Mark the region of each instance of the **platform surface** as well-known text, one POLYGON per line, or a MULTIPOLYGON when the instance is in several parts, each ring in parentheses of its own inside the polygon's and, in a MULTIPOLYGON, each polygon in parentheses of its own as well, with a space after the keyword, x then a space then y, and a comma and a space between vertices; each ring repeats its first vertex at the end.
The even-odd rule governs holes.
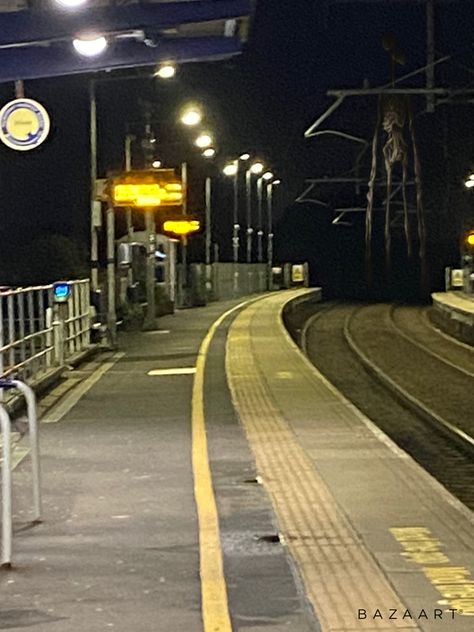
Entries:
POLYGON ((121 354, 108 359, 108 370, 96 375, 75 405, 60 404, 47 412, 41 427, 44 479, 45 523, 31 529, 28 524, 28 458, 22 460, 15 471, 15 569, 0 574, 0 629, 57 632, 113 630, 120 632, 346 632, 379 630, 472 631, 474 621, 474 517, 346 400, 307 361, 285 332, 279 313, 286 301, 302 295, 299 289, 256 298, 242 306, 238 300, 185 311, 161 319, 159 332, 129 334, 121 339, 121 354))
POLYGON ((431 294, 434 301, 448 308, 462 311, 470 314, 474 314, 474 295, 467 294, 463 292, 451 291, 446 292, 439 292, 431 294))

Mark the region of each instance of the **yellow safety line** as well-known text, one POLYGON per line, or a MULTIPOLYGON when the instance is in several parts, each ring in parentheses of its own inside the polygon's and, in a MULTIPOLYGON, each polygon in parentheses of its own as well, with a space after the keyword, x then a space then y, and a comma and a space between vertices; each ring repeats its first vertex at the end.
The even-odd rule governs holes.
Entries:
POLYGON ((200 567, 202 610, 204 632, 233 632, 229 612, 220 536, 219 522, 210 469, 205 424, 204 401, 204 377, 207 354, 213 337, 220 324, 233 312, 258 299, 253 299, 243 302, 225 312, 211 326, 200 347, 193 384, 192 403, 192 459, 195 497, 199 526, 200 567))

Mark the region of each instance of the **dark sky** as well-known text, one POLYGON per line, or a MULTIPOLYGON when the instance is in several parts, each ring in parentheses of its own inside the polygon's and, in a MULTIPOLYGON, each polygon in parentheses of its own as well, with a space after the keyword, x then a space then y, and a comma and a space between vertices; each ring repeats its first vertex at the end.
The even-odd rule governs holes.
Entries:
MULTIPOLYGON (((193 150, 173 121, 178 104, 189 97, 203 100, 219 139, 220 161, 241 151, 249 150, 261 155, 286 183, 280 202, 289 203, 301 189, 304 176, 322 175, 322 169, 336 170, 346 157, 344 148, 303 140, 303 131, 331 101, 325 94, 328 88, 360 86, 365 78, 374 86, 388 81, 388 61, 380 41, 385 32, 394 32, 408 59, 403 74, 422 66, 425 58, 425 20, 423 3, 385 0, 381 2, 340 2, 336 0, 300 0, 288 1, 260 0, 247 49, 240 58, 212 64, 194 64, 182 68, 177 79, 166 85, 149 79, 103 82, 98 89, 99 133, 99 168, 101 173, 121 166, 123 138, 127 128, 138 133, 143 129, 143 112, 138 99, 151 100, 156 104, 158 125, 156 130, 163 151, 177 152, 187 159, 193 150)), ((40 100, 50 112, 53 128, 50 138, 40 149, 19 155, 2 146, 0 150, 1 224, 0 240, 4 240, 15 231, 29 235, 41 230, 54 230, 88 239, 88 109, 87 76, 27 82, 25 95, 40 100)), ((439 3, 436 19, 436 46, 438 55, 456 53, 457 66, 439 67, 439 81, 463 85, 474 79, 473 71, 462 70, 461 64, 474 68, 474 60, 470 46, 474 29, 474 10, 470 1, 439 3)), ((351 129, 362 123, 364 129, 373 130, 375 111, 370 102, 353 100, 347 113, 339 115, 330 122, 351 129)), ((12 86, 1 86, 0 101, 5 102, 14 96, 12 86)), ((194 171, 196 180, 203 175, 197 165, 194 171)))

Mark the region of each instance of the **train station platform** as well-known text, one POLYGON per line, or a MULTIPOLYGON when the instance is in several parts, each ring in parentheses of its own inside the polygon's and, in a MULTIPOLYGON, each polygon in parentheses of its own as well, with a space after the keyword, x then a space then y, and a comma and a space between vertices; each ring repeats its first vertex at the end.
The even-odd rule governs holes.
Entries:
POLYGON ((298 350, 284 328, 280 311, 289 300, 300 299, 304 290, 293 290, 180 312, 160 320, 160 331, 124 335, 120 352, 83 370, 80 399, 71 393, 44 413, 41 431, 44 480, 44 524, 32 527, 28 523, 28 459, 20 460, 15 472, 15 556, 13 569, 0 574, 0 629, 17 630, 30 627, 40 632, 100 631, 179 632, 343 632, 383 630, 471 631, 474 620, 474 516, 332 387, 298 350))
POLYGON ((441 330, 463 342, 474 345, 474 296, 460 291, 450 291, 444 292, 432 293, 433 308, 431 313, 431 317, 433 321, 441 330))

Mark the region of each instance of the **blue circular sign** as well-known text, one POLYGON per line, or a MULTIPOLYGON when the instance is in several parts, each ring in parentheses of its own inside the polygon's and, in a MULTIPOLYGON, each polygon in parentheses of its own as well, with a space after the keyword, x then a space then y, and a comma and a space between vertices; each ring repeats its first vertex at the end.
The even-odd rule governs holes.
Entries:
POLYGON ((32 99, 20 98, 6 104, 0 111, 0 140, 6 145, 12 149, 20 151, 25 151, 33 149, 40 145, 47 138, 50 128, 50 121, 48 113, 42 105, 32 99))

